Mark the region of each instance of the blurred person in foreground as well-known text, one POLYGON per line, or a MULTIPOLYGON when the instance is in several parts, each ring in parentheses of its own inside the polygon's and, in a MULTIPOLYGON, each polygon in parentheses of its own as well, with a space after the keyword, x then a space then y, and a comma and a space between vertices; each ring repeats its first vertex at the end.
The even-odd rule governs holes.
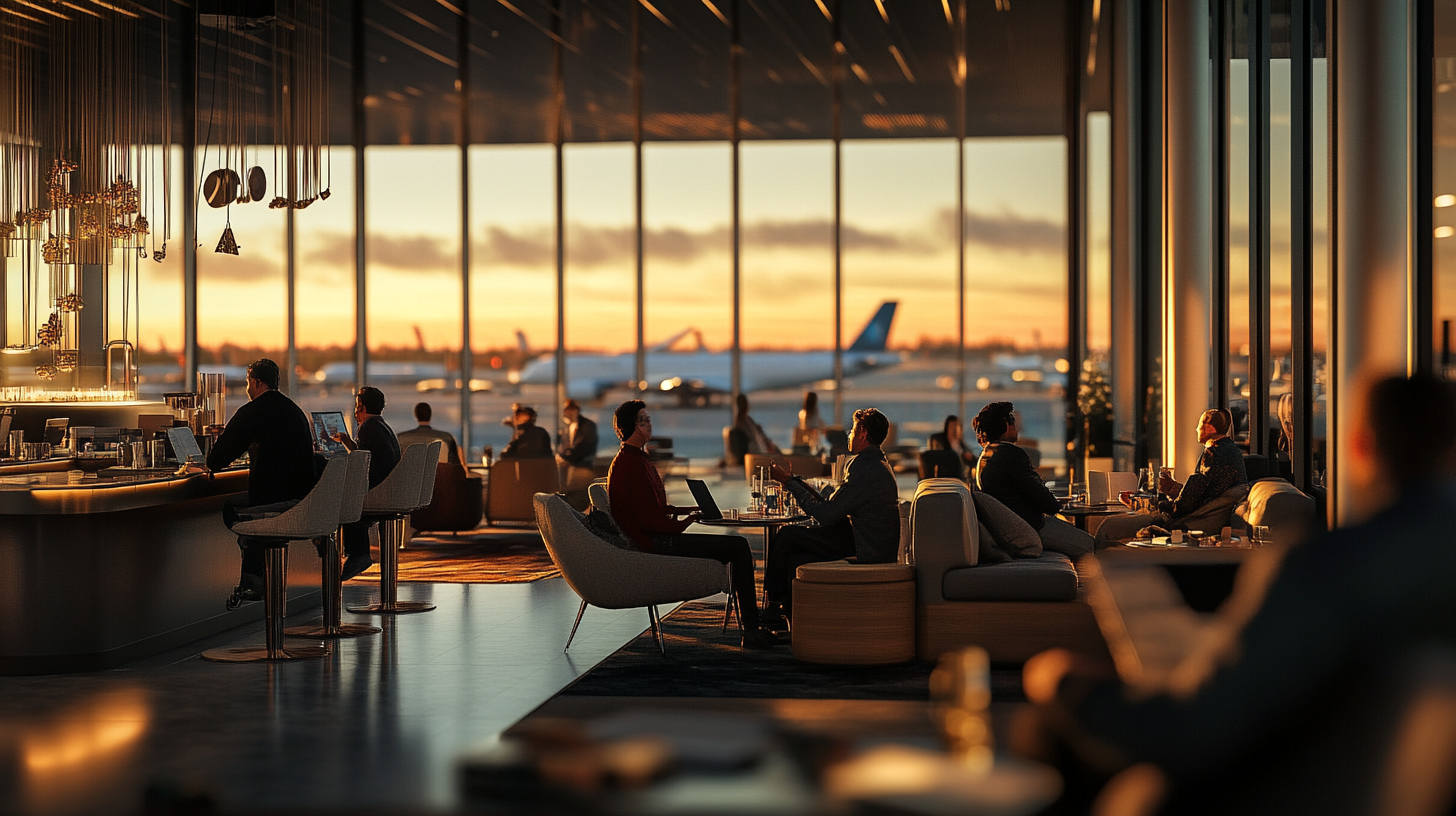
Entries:
POLYGON ((787 629, 791 622, 793 582, 798 565, 849 558, 860 563, 891 563, 898 558, 900 527, 898 485, 881 447, 888 434, 889 420, 875 408, 865 408, 854 412, 850 435, 851 458, 846 462, 843 481, 826 499, 792 471, 791 465, 775 460, 771 463, 771 478, 781 483, 794 497, 802 510, 816 522, 813 526, 784 526, 777 534, 765 568, 765 586, 768 604, 765 624, 772 628, 787 629))
POLYGON ((1366 734, 1348 723, 1377 718, 1383 700, 1376 695, 1406 658, 1428 645, 1456 649, 1456 545, 1449 530, 1456 513, 1456 397, 1451 384, 1420 375, 1375 380, 1352 409, 1357 416, 1347 461, 1353 489, 1348 499, 1363 521, 1290 548, 1260 592, 1229 598, 1214 621, 1232 623, 1208 648, 1197 649, 1162 682, 1136 685, 1108 677, 1062 649, 1036 655, 1024 666, 1024 687, 1046 730, 1025 729, 1021 736, 1055 734, 1056 740, 1023 739, 1022 752, 1063 760, 1068 786, 1065 813, 1084 810, 1097 784, 1124 770, 1165 813, 1281 812, 1292 796, 1300 812, 1349 812, 1359 804, 1339 799, 1352 778, 1379 770, 1381 757, 1343 771, 1329 766, 1364 746, 1366 734), (1322 758, 1311 769, 1309 755, 1322 758))
POLYGON ((729 566, 743 631, 742 646, 748 649, 765 649, 777 644, 775 635, 761 628, 754 573, 754 559, 746 538, 735 535, 693 534, 683 532, 698 519, 698 507, 679 508, 668 504, 663 483, 645 448, 652 435, 652 419, 642 400, 630 400, 618 406, 613 417, 615 431, 623 442, 609 469, 608 490, 612 517, 626 537, 642 551, 674 556, 712 559, 729 566))
POLYGON ((1094 551, 1094 540, 1089 534, 1056 517, 1062 506, 1033 466, 1026 451, 1018 445, 1021 418, 1011 402, 993 402, 983 407, 973 420, 978 442, 984 447, 975 471, 976 483, 980 490, 997 500, 1028 523, 1041 539, 1044 548, 1076 558, 1094 551))
POLYGON ((457 441, 449 432, 433 428, 431 424, 433 412, 430 403, 422 402, 414 405, 413 412, 418 425, 414 428, 397 434, 399 448, 404 449, 414 444, 428 444, 437 440, 442 442, 440 463, 454 464, 459 467, 469 476, 469 470, 460 453, 457 441))

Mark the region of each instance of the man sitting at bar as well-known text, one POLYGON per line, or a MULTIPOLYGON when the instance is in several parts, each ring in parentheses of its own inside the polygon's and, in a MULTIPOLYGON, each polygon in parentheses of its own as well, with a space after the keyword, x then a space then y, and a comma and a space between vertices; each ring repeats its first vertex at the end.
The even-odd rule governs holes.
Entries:
MULTIPOLYGON (((238 409, 210 450, 205 469, 215 471, 227 467, 245 452, 249 454, 249 488, 247 496, 230 497, 223 506, 223 521, 230 530, 238 521, 278 514, 298 503, 313 487, 317 479, 314 461, 313 442, 309 418, 290 398, 278 391, 280 372, 277 363, 265 358, 248 365, 246 387, 249 401, 238 409)), ((228 601, 228 608, 262 599, 264 586, 264 551, 250 536, 239 536, 242 560, 239 584, 228 601)))
MULTIPOLYGON (((1166 474, 1160 475, 1159 486, 1160 495, 1157 513, 1109 517, 1098 530, 1096 541, 1104 544, 1133 538, 1143 527, 1183 528, 1187 520, 1197 514, 1207 513, 1220 501, 1228 503, 1230 511, 1235 503, 1223 495, 1232 488, 1249 482, 1241 451, 1228 435, 1232 422, 1230 413, 1222 409, 1208 409, 1199 419, 1198 440, 1206 446, 1194 473, 1181 485, 1166 474)), ((1130 496, 1122 495, 1121 500, 1126 504, 1130 496)))
MULTIPOLYGON (((363 385, 357 393, 355 400, 355 416, 358 438, 357 442, 345 432, 334 433, 334 438, 352 452, 360 449, 370 451, 369 488, 374 488, 384 481, 399 463, 401 456, 399 441, 381 415, 385 405, 385 395, 377 388, 363 385)), ((345 562, 341 572, 341 580, 348 580, 360 574, 373 564, 369 541, 369 529, 377 523, 360 520, 343 526, 345 562)))
POLYGON ((897 559, 900 535, 899 497, 895 477, 880 446, 889 433, 888 419, 875 408, 865 408, 854 412, 849 445, 853 457, 846 462, 843 483, 827 498, 821 497, 814 489, 777 460, 771 463, 771 477, 786 487, 802 509, 818 523, 812 527, 785 526, 777 535, 765 570, 765 586, 768 602, 764 624, 772 629, 786 629, 791 616, 792 584, 798 566, 808 563, 852 558, 860 563, 891 563, 897 559))

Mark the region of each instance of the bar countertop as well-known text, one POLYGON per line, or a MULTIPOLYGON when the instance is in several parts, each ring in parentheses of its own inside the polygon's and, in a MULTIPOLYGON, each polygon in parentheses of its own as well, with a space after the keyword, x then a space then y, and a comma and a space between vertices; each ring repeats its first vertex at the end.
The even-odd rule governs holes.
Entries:
POLYGON ((172 471, 157 469, 128 472, 119 468, 108 468, 107 472, 72 482, 68 472, 71 460, 58 459, 34 463, 47 469, 26 468, 17 473, 14 465, 0 467, 0 516, 83 514, 107 513, 161 506, 190 500, 247 491, 247 468, 232 469, 212 474, 176 474, 172 471), (53 469, 58 463, 68 469, 53 469))

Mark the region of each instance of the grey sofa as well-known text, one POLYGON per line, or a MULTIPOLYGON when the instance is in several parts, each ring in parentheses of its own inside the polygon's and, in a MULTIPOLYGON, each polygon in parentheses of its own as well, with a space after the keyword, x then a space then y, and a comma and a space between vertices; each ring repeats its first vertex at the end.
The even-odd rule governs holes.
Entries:
POLYGON ((1097 659, 1111 660, 1079 581, 1075 566, 1066 555, 1048 552, 1036 558, 1014 560, 1009 563, 978 565, 980 531, 969 489, 957 479, 923 480, 918 487, 910 513, 908 561, 915 567, 917 588, 917 657, 935 661, 942 653, 967 646, 982 646, 994 662, 1021 662, 1045 649, 1060 647, 1097 659))

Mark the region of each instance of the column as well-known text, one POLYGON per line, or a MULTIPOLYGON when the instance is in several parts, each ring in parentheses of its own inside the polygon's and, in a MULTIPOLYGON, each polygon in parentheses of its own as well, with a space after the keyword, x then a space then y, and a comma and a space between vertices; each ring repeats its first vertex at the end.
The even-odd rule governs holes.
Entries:
POLYGON ((1409 255, 1411 243, 1408 161, 1408 76, 1407 3, 1403 0, 1367 0, 1359 3, 1333 3, 1332 29, 1333 215, 1331 308, 1334 332, 1331 339, 1329 413, 1330 423, 1331 521, 1342 524, 1360 517, 1362 511, 1349 469, 1343 466, 1350 445, 1361 377, 1406 372, 1410 363, 1408 338, 1412 312, 1409 255))
POLYGON ((1202 450, 1197 440, 1198 418, 1213 402, 1210 359, 1213 336, 1211 331, 1212 203, 1213 198, 1212 153, 1211 75, 1208 8, 1205 4, 1167 3, 1163 11, 1164 40, 1163 59, 1165 89, 1163 222, 1164 226, 1163 277, 1164 315, 1163 361, 1163 463, 1177 469, 1177 479, 1183 480, 1193 471, 1202 450))

